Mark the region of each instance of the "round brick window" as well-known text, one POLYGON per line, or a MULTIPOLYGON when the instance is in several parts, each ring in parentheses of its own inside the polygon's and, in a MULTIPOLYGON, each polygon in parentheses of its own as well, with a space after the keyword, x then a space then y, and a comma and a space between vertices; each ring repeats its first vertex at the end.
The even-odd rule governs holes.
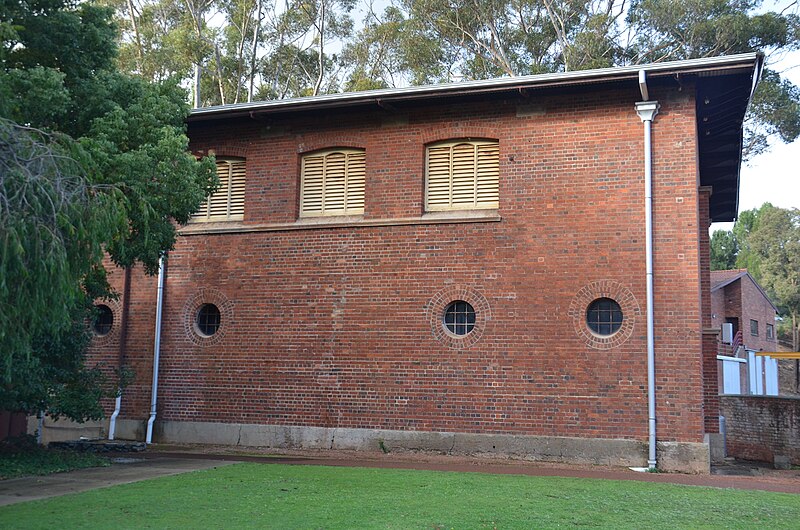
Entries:
POLYGON ((207 337, 213 336, 219 329, 221 322, 221 314, 218 307, 213 304, 208 303, 201 306, 198 311, 195 324, 199 333, 204 336, 207 337))
POLYGON ((206 288, 198 291, 186 301, 184 308, 184 325, 187 338, 196 345, 203 347, 207 347, 215 344, 222 340, 235 323, 233 302, 229 300, 225 294, 213 288, 206 288))
POLYGON ((460 285, 452 285, 441 290, 434 295, 424 307, 433 338, 452 349, 465 349, 479 341, 491 323, 492 316, 488 301, 476 288, 460 285))
POLYGON ((96 336, 103 337, 109 334, 112 329, 114 321, 114 314, 110 307, 104 304, 95 305, 96 315, 93 324, 93 330, 96 336))
POLYGON ((445 310, 443 317, 443 324, 446 330, 456 336, 463 336, 468 334, 474 329, 476 320, 476 314, 472 305, 462 300, 458 300, 449 304, 445 310))
POLYGON ((586 322, 592 332, 602 337, 607 337, 612 335, 620 329, 623 321, 623 314, 621 308, 617 302, 612 299, 603 297, 595 300, 588 306, 586 314, 586 322))
POLYGON ((641 311, 637 301, 632 292, 628 287, 614 280, 599 280, 587 284, 577 292, 570 304, 569 315, 572 319, 575 332, 591 348, 602 350, 615 348, 626 342, 631 337, 637 321, 641 316, 641 311))

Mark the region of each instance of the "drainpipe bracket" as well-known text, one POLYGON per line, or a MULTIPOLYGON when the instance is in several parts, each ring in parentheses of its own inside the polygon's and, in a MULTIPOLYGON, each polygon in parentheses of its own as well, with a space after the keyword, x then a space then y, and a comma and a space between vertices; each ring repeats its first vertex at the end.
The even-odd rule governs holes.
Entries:
POLYGON ((660 105, 658 101, 643 101, 635 103, 635 109, 638 115, 643 122, 647 122, 648 121, 652 122, 658 113, 660 108, 660 105))

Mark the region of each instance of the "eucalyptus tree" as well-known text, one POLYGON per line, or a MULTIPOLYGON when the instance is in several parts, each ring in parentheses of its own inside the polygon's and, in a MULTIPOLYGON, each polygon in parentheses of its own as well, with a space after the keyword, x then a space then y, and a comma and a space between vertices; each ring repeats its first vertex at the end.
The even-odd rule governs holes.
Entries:
POLYGON ((800 90, 768 65, 785 53, 800 50, 800 20, 797 1, 785 1, 782 11, 762 11, 762 0, 633 0, 626 20, 633 34, 627 56, 632 63, 687 59, 757 51, 767 52, 768 61, 749 113, 746 128, 745 157, 749 158, 768 149, 770 137, 779 137, 785 142, 793 142, 800 134, 800 90))
POLYGON ((745 157, 751 157, 767 149, 771 139, 779 138, 785 142, 794 141, 800 133, 800 90, 769 66, 785 54, 800 49, 800 3, 786 0, 779 11, 764 10, 761 0, 589 0, 393 0, 380 16, 372 13, 347 50, 352 66, 348 87, 448 81, 552 72, 695 58, 755 51, 766 51, 768 64, 751 106, 746 126, 745 157))

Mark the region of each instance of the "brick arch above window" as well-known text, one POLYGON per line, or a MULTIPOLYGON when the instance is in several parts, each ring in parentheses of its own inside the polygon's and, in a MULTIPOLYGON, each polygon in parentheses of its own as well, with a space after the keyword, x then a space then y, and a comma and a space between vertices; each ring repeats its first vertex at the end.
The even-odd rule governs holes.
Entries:
POLYGON ((218 146, 195 150, 193 152, 194 155, 200 157, 212 155, 219 158, 226 157, 230 157, 247 158, 248 154, 248 149, 246 146, 236 145, 225 145, 223 146, 218 146))
POLYGON ((320 135, 318 137, 300 138, 297 145, 297 153, 302 156, 319 151, 337 148, 344 149, 356 149, 365 150, 367 143, 364 138, 360 135, 341 133, 334 134, 320 135))
POLYGON ((428 144, 462 138, 464 139, 498 139, 500 135, 497 127, 490 125, 483 125, 439 124, 420 133, 420 138, 423 144, 428 144))

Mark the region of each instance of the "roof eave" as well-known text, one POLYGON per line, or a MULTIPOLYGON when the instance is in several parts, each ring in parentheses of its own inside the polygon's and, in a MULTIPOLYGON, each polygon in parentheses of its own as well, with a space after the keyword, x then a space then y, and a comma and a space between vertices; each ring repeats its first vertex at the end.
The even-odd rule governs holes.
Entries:
POLYGON ((379 105, 388 103, 494 93, 518 90, 526 90, 617 82, 629 80, 637 80, 639 71, 645 70, 650 78, 697 73, 707 75, 721 70, 732 71, 739 69, 751 71, 758 66, 761 54, 750 53, 723 57, 693 59, 689 60, 570 72, 544 74, 433 85, 416 86, 397 89, 385 89, 360 92, 352 92, 291 99, 224 105, 194 109, 186 120, 191 122, 252 116, 276 112, 287 113, 374 104, 379 105))

